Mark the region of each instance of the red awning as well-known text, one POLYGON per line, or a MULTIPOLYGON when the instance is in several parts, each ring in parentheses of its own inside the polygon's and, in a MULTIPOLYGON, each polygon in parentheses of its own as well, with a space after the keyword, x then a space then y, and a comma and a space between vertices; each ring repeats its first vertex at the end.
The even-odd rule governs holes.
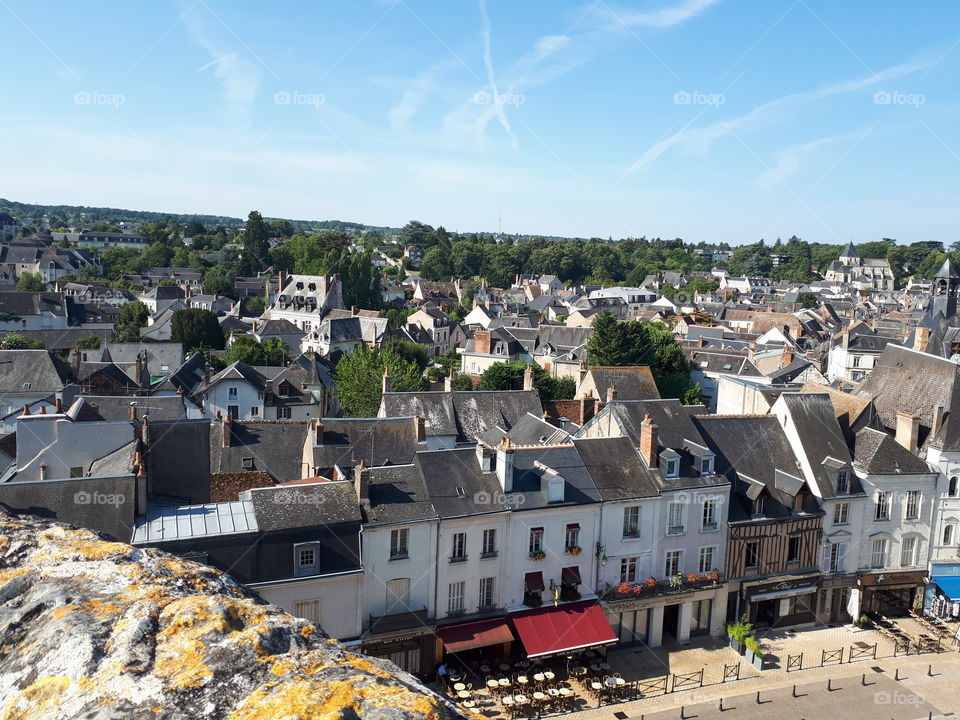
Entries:
POLYGON ((437 634, 442 641, 447 652, 454 653, 513 641, 514 637, 505 619, 501 618, 492 618, 494 619, 483 620, 438 628, 437 634))
POLYGON ((524 584, 526 591, 535 592, 542 592, 545 588, 542 571, 526 572, 524 584))
POLYGON ((511 616, 514 627, 526 650, 527 656, 532 658, 567 653, 586 648, 612 644, 619 642, 599 605, 592 601, 565 604, 516 613, 511 616))
POLYGON ((579 566, 562 567, 561 579, 561 583, 565 585, 577 585, 581 584, 581 579, 579 570, 579 566))

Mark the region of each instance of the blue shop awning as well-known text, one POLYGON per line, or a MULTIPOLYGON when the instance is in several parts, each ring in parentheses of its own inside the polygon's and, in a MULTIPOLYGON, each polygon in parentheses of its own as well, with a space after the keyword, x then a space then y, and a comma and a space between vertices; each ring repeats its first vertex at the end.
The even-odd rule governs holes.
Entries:
POLYGON ((960 576, 934 576, 932 579, 940 589, 943 594, 947 596, 951 600, 956 600, 960 601, 960 576))

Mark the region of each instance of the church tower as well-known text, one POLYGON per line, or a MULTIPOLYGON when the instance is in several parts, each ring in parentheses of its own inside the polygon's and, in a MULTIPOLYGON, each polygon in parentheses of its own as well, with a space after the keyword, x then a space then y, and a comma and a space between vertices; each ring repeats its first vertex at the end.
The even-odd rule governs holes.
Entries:
POLYGON ((839 256, 839 262, 844 265, 851 266, 861 264, 860 258, 856 251, 852 242, 851 241, 839 256))
POLYGON ((958 292, 960 292, 960 273, 948 257, 940 269, 935 275, 931 289, 932 295, 932 312, 934 316, 939 313, 950 319, 956 314, 958 292))

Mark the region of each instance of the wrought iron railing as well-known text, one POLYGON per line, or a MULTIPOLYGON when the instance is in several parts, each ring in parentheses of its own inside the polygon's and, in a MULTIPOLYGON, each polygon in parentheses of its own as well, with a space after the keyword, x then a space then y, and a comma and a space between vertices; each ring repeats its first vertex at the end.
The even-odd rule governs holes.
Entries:
POLYGON ((706 573, 683 573, 662 579, 649 578, 642 581, 618 583, 608 588, 603 594, 603 599, 608 600, 627 599, 639 597, 679 593, 719 587, 722 583, 722 576, 716 572, 706 573))

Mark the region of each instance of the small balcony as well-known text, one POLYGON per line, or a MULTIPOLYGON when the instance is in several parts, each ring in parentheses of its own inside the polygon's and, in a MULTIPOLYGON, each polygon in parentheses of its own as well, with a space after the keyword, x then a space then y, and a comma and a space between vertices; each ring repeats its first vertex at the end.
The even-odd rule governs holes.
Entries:
POLYGON ((717 572, 712 571, 705 573, 682 573, 663 579, 648 578, 642 581, 618 583, 608 588, 602 595, 604 600, 611 600, 658 596, 718 588, 723 584, 722 576, 717 572))
POLYGON ((423 627, 427 626, 427 611, 424 607, 422 610, 400 612, 381 616, 370 615, 370 625, 369 630, 371 634, 391 633, 423 627))

